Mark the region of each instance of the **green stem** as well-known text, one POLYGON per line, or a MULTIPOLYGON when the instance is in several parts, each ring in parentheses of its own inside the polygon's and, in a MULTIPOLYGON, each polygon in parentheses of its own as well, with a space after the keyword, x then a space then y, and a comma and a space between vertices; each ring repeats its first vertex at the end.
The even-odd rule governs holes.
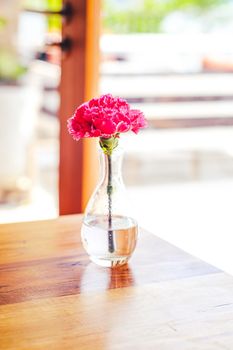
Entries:
POLYGON ((109 252, 112 253, 114 252, 114 243, 112 225, 112 168, 111 155, 107 155, 108 163, 108 182, 107 186, 108 202, 108 244, 109 252))
POLYGON ((112 182, 112 160, 111 155, 114 149, 117 147, 118 143, 118 135, 114 135, 114 136, 107 138, 103 138, 101 137, 99 142, 101 147, 103 151, 107 156, 108 168, 108 181, 107 185, 108 205, 108 249, 110 253, 114 253, 114 240, 112 226, 112 193, 113 189, 112 182))

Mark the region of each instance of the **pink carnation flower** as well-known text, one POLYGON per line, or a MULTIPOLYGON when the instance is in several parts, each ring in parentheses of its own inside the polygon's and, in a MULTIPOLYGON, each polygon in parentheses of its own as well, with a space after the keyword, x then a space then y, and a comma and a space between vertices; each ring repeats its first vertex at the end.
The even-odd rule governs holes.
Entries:
POLYGON ((142 128, 146 128, 147 123, 143 114, 140 110, 130 109, 129 104, 123 99, 118 97, 114 98, 110 93, 102 96, 99 98, 94 98, 78 107, 71 118, 68 119, 68 130, 75 140, 79 140, 80 138, 93 137, 109 138, 118 134, 132 130, 135 134, 142 128))

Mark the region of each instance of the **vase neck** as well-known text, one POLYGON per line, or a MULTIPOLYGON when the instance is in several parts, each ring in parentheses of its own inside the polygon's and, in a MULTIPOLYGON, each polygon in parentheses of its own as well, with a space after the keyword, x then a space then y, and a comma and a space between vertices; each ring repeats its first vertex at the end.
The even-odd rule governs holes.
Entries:
POLYGON ((101 154, 101 158, 100 162, 101 166, 101 182, 109 182, 109 180, 114 181, 118 181, 122 182, 122 168, 123 152, 122 148, 119 147, 114 150, 113 151, 111 155, 109 155, 105 154, 102 150, 100 150, 101 154))

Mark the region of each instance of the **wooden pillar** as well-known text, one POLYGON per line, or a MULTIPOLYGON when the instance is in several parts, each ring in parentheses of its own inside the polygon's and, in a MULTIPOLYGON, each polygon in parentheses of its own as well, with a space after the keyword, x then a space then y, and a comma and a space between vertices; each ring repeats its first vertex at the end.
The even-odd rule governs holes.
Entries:
POLYGON ((98 175, 98 169, 94 172, 95 167, 96 157, 92 154, 96 153, 95 140, 82 140, 75 142, 67 132, 67 120, 72 114, 77 106, 96 95, 97 91, 99 64, 99 30, 100 8, 100 0, 72 0, 68 2, 72 5, 74 12, 71 21, 63 24, 63 37, 69 37, 73 44, 71 52, 65 55, 62 60, 61 68, 61 72, 60 94, 61 98, 60 109, 60 155, 59 178, 59 215, 77 213, 82 212, 95 183, 98 175))

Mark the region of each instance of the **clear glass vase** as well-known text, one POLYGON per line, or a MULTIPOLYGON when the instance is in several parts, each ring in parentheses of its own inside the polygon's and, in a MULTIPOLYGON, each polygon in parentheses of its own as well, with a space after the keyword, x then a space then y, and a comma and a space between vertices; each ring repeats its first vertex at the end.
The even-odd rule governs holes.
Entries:
POLYGON ((138 233, 138 227, 137 222, 130 216, 130 208, 122 178, 122 162, 123 150, 119 146, 112 151, 111 155, 106 154, 100 148, 101 170, 101 176, 100 181, 90 199, 85 212, 81 232, 82 242, 85 249, 89 255, 92 261, 99 265, 107 267, 113 267, 125 264, 133 253, 136 245, 138 233))

